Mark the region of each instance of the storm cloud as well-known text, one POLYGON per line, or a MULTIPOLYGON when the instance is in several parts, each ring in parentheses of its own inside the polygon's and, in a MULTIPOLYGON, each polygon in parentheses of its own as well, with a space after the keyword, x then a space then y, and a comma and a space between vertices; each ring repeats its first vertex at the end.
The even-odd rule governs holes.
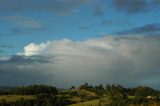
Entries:
POLYGON ((78 85, 87 82, 93 84, 100 84, 113 83, 120 84, 131 87, 133 86, 142 85, 151 86, 156 88, 160 88, 159 84, 160 80, 159 78, 160 76, 160 55, 160 43, 159 39, 154 38, 150 38, 143 36, 108 36, 102 38, 90 39, 83 41, 74 41, 67 39, 49 41, 45 43, 38 44, 32 43, 25 46, 23 52, 19 52, 16 56, 11 56, 10 58, 0 59, 0 84, 17 85, 23 85, 33 83, 42 83, 53 84, 59 87, 68 87, 72 85, 78 85))
POLYGON ((37 56, 32 56, 28 57, 15 55, 14 56, 4 57, 0 57, 0 76, 1 77, 0 84, 2 86, 6 86, 4 85, 11 86, 15 86, 26 85, 38 83, 42 84, 43 83, 48 84, 48 81, 52 81, 51 80, 53 76, 49 74, 49 70, 46 70, 48 69, 44 67, 50 67, 45 64, 49 64, 51 59, 53 58, 49 57, 37 56), (40 63, 44 65, 41 67, 40 63), (46 71, 48 72, 45 72, 46 71))

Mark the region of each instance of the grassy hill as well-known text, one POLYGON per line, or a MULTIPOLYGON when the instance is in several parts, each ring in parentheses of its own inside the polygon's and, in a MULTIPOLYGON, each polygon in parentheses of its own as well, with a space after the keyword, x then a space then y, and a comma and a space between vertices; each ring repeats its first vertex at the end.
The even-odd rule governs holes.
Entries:
POLYGON ((68 100, 69 100, 73 103, 79 103, 85 101, 96 99, 97 99, 97 95, 95 93, 85 90, 80 89, 76 89, 74 90, 65 90, 61 92, 59 96, 61 95, 62 97, 62 95, 68 98, 68 100))
POLYGON ((132 88, 128 89, 123 87, 119 85, 109 85, 105 88, 104 89, 102 85, 94 87, 86 84, 86 85, 81 86, 81 88, 77 89, 74 88, 66 90, 57 90, 55 87, 42 85, 33 85, 24 87, 20 87, 13 89, 10 91, 1 91, 0 100, 0 105, 2 106, 7 106, 5 105, 1 105, 3 103, 11 104, 15 106, 33 106, 37 105, 38 106, 43 103, 43 106, 71 106, 119 106, 117 105, 124 106, 137 106, 135 105, 144 106, 142 105, 149 106, 160 106, 160 92, 151 88, 142 86, 136 88, 132 88), (28 104, 26 105, 23 104, 28 104))
POLYGON ((102 99, 97 99, 83 102, 70 105, 67 106, 106 106, 109 102, 108 98, 100 98, 102 99))
POLYGON ((14 102, 19 100, 22 99, 29 100, 34 99, 36 98, 32 95, 0 95, 0 102, 5 99, 7 102, 14 102))
POLYGON ((93 100, 80 103, 73 104, 71 105, 67 105, 70 106, 98 106, 99 100, 98 98, 97 100, 93 100))

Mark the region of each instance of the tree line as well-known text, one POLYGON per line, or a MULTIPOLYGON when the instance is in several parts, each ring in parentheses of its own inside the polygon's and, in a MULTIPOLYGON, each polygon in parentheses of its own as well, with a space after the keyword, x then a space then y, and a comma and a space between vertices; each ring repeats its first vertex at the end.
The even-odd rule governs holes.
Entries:
POLYGON ((109 102, 110 103, 106 106, 130 106, 128 105, 132 104, 136 106, 142 105, 147 106, 154 103, 155 104, 158 106, 160 105, 160 92, 159 90, 155 90, 152 88, 144 86, 139 86, 135 88, 126 88, 120 85, 114 85, 116 84, 109 85, 108 83, 105 87, 101 84, 97 86, 93 86, 88 84, 87 82, 79 87, 79 89, 84 89, 89 91, 94 92, 99 96, 99 98, 106 96, 108 98, 109 102))
POLYGON ((0 95, 32 95, 36 98, 34 99, 23 99, 23 98, 14 102, 8 102, 4 99, 1 99, 0 104, 0 106, 65 106, 70 103, 69 102, 69 101, 63 98, 63 96, 57 96, 58 92, 58 91, 55 87, 44 85, 31 85, 29 86, 25 86, 19 87, 6 91, 0 91, 0 95))

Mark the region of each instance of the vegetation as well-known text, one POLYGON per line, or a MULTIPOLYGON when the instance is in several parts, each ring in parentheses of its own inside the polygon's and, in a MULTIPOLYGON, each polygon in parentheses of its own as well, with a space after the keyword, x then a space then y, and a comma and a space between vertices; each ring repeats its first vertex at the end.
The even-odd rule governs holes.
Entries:
POLYGON ((93 86, 88 84, 89 83, 84 83, 86 84, 81 85, 77 90, 75 86, 71 86, 68 90, 64 90, 58 91, 55 87, 43 85, 35 85, 19 87, 7 90, 1 90, 0 93, 0 106, 68 106, 118 106, 160 106, 160 92, 149 87, 140 86, 135 88, 124 88, 123 86, 119 85, 106 85, 105 87, 102 85, 93 86))
POLYGON ((15 95, 34 95, 42 93, 48 93, 57 94, 58 92, 56 88, 51 86, 41 85, 32 85, 28 86, 25 87, 23 86, 21 87, 17 87, 13 89, 6 91, 2 91, 1 90, 0 95, 6 95, 10 94, 15 95))
POLYGON ((69 105, 70 106, 92 106, 90 105, 94 106, 98 106, 98 104, 99 100, 90 100, 92 101, 88 101, 80 103, 69 105))
POLYGON ((29 100, 34 99, 36 98, 32 95, 0 95, 0 100, 6 100, 6 102, 14 102, 19 100, 22 99, 29 100))
POLYGON ((58 91, 55 87, 43 85, 30 85, 32 86, 22 87, 18 87, 11 90, 5 91, 7 90, 0 92, 1 96, 0 101, 0 106, 67 106, 65 105, 69 104, 67 100, 66 101, 63 97, 59 97, 57 96, 58 92, 58 91))

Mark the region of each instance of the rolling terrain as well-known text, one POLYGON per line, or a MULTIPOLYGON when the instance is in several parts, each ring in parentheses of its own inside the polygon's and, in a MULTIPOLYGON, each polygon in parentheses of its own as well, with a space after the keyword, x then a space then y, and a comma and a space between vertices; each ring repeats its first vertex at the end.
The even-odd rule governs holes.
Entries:
POLYGON ((58 91, 55 87, 43 85, 33 85, 24 87, 19 87, 9 90, 0 91, 0 106, 36 106, 34 105, 41 106, 160 106, 160 91, 152 89, 153 88, 141 86, 134 88, 125 88, 119 85, 106 85, 105 89, 102 85, 94 86, 87 84, 89 83, 84 83, 86 84, 82 85, 78 88, 73 87, 69 89, 59 90, 58 91))

